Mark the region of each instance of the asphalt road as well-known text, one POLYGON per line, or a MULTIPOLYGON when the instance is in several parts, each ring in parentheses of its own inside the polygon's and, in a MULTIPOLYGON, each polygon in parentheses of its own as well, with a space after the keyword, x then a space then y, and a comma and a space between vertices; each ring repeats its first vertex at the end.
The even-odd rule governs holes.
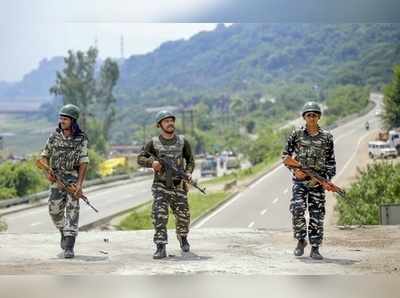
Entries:
MULTIPOLYGON (((267 174, 244 191, 240 193, 218 209, 213 212, 195 225, 195 228, 253 228, 273 230, 276 229, 282 230, 291 229, 291 218, 289 212, 289 205, 291 194, 291 176, 288 170, 282 164, 267 174)), ((376 107, 366 115, 340 126, 332 131, 334 137, 337 166, 337 178, 352 166, 352 161, 355 157, 355 153, 362 140, 368 133, 365 128, 365 123, 368 119, 372 129, 378 127, 378 118, 375 111, 381 110, 381 98, 377 95, 371 95, 372 99, 377 103, 376 107)))
MULTIPOLYGON (((288 209, 291 189, 290 176, 287 169, 281 166, 266 175, 223 206, 198 223, 196 227, 258 228, 275 229, 290 228, 288 209)), ((100 219, 131 208, 151 199, 151 179, 135 182, 93 192, 88 196, 91 202, 101 213, 95 213, 81 201, 80 226, 88 224, 100 219)), ((369 120, 372 128, 377 125, 375 110, 381 109, 377 107, 366 116, 357 119, 334 130, 338 175, 342 170, 351 165, 352 154, 357 146, 359 141, 366 133, 364 126, 365 120, 369 120)), ((8 233, 36 233, 56 231, 48 214, 48 207, 44 206, 8 215, 1 217, 8 224, 8 233)), ((197 168, 193 176, 199 178, 200 162, 197 162, 197 168)), ((218 168, 218 175, 222 175, 227 169, 218 168)))
MULTIPOLYGON (((151 200, 151 186, 152 180, 149 176, 149 179, 116 186, 106 189, 91 192, 87 195, 90 201, 100 212, 96 213, 81 201, 80 216, 79 226, 92 223, 100 219, 137 206, 147 201, 151 200)), ((7 233, 32 233, 53 232, 57 230, 53 225, 49 216, 47 206, 44 206, 22 211, 1 217, 8 225, 7 233)), ((197 167, 193 175, 194 179, 199 179, 199 181, 204 181, 213 177, 200 178, 200 161, 196 161, 197 167)), ((218 176, 223 175, 228 170, 218 167, 218 176)))

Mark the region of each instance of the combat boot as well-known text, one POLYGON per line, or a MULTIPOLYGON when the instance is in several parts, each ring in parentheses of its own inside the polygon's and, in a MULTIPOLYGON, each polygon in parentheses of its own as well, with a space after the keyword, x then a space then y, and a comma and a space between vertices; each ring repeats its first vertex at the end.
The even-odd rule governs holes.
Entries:
POLYGON ((323 258, 323 257, 319 252, 319 247, 317 246, 313 246, 311 249, 310 257, 313 259, 318 260, 322 260, 323 258))
POLYGON ((65 250, 65 237, 63 231, 64 230, 60 230, 61 237, 60 242, 60 246, 62 250, 65 250))
POLYGON ((65 236, 65 245, 64 258, 73 258, 74 256, 74 250, 75 240, 75 236, 65 236))
POLYGON ((190 250, 190 245, 187 239, 187 236, 185 236, 177 235, 178 240, 180 244, 181 250, 184 252, 189 252, 190 250))
POLYGON ((153 259, 159 259, 166 258, 167 255, 166 250, 166 244, 164 244, 160 243, 162 244, 157 244, 157 249, 155 253, 153 255, 153 259))
POLYGON ((302 256, 304 253, 304 249, 307 245, 307 241, 305 239, 301 239, 300 241, 299 239, 296 247, 294 251, 294 255, 297 256, 302 256))

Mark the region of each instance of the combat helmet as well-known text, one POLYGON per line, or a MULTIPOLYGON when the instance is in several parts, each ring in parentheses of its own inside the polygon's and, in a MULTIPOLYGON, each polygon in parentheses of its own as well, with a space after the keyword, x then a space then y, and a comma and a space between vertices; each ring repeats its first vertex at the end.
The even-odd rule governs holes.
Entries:
POLYGON ((321 115, 322 113, 321 109, 318 103, 310 101, 310 102, 305 103, 302 110, 302 115, 304 118, 304 114, 308 112, 313 112, 317 113, 321 115))
POLYGON ((64 105, 60 110, 59 115, 62 116, 66 116, 76 120, 78 120, 80 112, 80 108, 75 105, 71 104, 66 104, 68 105, 64 105))
POLYGON ((175 121, 176 117, 172 112, 171 112, 164 110, 159 112, 158 112, 155 118, 156 125, 158 126, 162 120, 166 119, 167 118, 173 118, 175 121))

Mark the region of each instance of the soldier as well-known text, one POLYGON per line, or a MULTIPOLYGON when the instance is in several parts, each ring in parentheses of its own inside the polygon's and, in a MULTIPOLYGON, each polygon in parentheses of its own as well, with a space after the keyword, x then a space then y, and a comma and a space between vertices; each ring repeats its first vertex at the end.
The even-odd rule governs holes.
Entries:
POLYGON ((190 178, 195 166, 190 144, 182 135, 175 135, 175 115, 167 111, 161 111, 156 116, 156 123, 161 132, 159 136, 153 137, 151 141, 147 143, 138 157, 138 164, 143 167, 153 168, 155 173, 152 188, 153 199, 152 216, 155 232, 153 240, 157 247, 153 257, 155 260, 167 257, 166 248, 167 238, 168 209, 169 205, 176 218, 176 234, 183 252, 189 252, 190 246, 187 237, 189 231, 190 217, 187 195, 187 186, 185 182, 174 177, 167 177, 166 171, 156 159, 160 157, 167 157, 179 168, 184 170, 188 174, 190 178))
MULTIPOLYGON (((55 132, 51 134, 41 154, 41 160, 50 166, 53 171, 75 185, 77 194, 82 191, 82 186, 86 175, 88 160, 88 140, 84 132, 80 130, 79 126, 77 123, 80 111, 78 107, 71 104, 67 104, 60 109, 59 116, 59 122, 58 127, 55 132)), ((64 251, 64 258, 73 258, 75 241, 78 231, 79 209, 79 199, 74 199, 64 190, 59 189, 55 183, 55 179, 53 175, 49 175, 48 179, 53 183, 50 188, 49 209, 49 213, 53 222, 60 232, 61 236, 60 246, 64 251)))
MULTIPOLYGON (((307 225, 305 217, 305 212, 308 206, 309 217, 308 234, 309 241, 312 246, 310 254, 311 258, 319 260, 323 258, 319 251, 319 247, 323 239, 323 223, 325 212, 325 190, 332 191, 331 186, 325 183, 321 185, 298 169, 293 171, 293 181, 292 196, 290 207, 292 218, 294 237, 298 242, 294 252, 294 256, 302 256, 307 243, 306 239, 307 235, 307 225)), ((318 104, 314 102, 307 102, 303 108, 302 115, 306 122, 305 126, 293 131, 289 138, 286 146, 281 157, 284 159, 288 156, 292 156, 300 162, 302 166, 310 167, 322 176, 330 180, 336 173, 336 164, 334 150, 333 136, 327 131, 323 130, 319 127, 318 122, 321 116, 321 110, 318 104)))

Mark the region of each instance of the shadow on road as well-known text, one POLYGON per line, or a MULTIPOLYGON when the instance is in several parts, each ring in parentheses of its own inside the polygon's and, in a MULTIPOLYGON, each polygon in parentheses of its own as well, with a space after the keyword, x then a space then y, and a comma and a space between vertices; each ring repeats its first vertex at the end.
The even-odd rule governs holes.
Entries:
POLYGON ((318 263, 321 264, 325 263, 328 264, 334 264, 346 266, 347 265, 352 265, 355 263, 359 262, 359 260, 344 259, 332 258, 325 258, 322 260, 316 260, 312 259, 309 257, 298 257, 297 259, 303 262, 303 263, 312 264, 318 263))
POLYGON ((178 256, 178 255, 169 254, 167 260, 172 261, 205 261, 211 259, 212 259, 212 257, 206 256, 200 256, 192 252, 187 252, 189 253, 180 253, 182 254, 178 256))
MULTIPOLYGON (((75 257, 71 259, 66 259, 64 260, 73 261, 77 261, 92 262, 96 262, 107 261, 108 259, 108 257, 107 256, 103 256, 99 257, 100 256, 81 255, 75 255, 75 257)), ((58 259, 64 259, 64 257, 63 253, 59 253, 57 256, 58 259)))

